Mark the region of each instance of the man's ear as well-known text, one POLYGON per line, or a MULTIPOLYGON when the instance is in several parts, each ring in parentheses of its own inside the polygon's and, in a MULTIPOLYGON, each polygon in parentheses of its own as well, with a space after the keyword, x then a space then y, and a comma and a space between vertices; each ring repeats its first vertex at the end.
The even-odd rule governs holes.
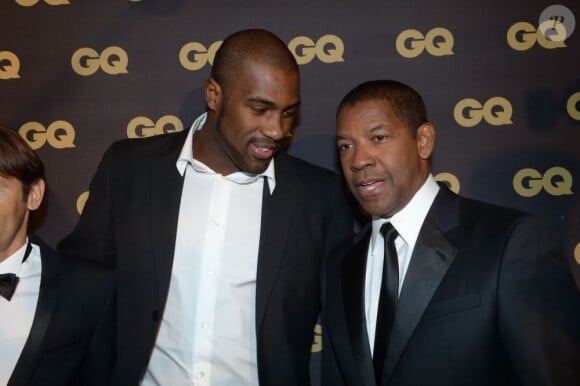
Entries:
POLYGON ((210 77, 207 81, 205 87, 205 94, 206 104, 209 109, 215 111, 219 110, 221 104, 223 99, 223 92, 221 87, 215 79, 210 77))
POLYGON ((44 196, 45 190, 45 182, 43 179, 39 179, 31 184, 27 199, 27 206, 30 211, 35 210, 39 208, 42 202, 44 196))
POLYGON ((416 134, 416 138, 418 151, 420 158, 426 160, 430 158, 432 154, 434 148, 435 136, 435 130, 432 124, 427 122, 420 126, 417 130, 416 134))

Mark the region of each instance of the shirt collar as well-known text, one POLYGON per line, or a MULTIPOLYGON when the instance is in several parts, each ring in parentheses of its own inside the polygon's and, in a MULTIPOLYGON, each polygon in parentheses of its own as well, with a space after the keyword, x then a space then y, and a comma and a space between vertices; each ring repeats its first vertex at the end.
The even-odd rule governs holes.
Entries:
MULTIPOLYGON (((214 174, 218 174, 202 162, 194 158, 192 153, 193 135, 196 131, 201 130, 207 119, 207 113, 203 113, 194 121, 187 136, 184 144, 177 160, 176 165, 177 169, 181 176, 184 176, 187 166, 191 166, 194 171, 199 173, 214 174)), ((264 176, 268 182, 270 194, 273 194, 276 185, 274 159, 272 159, 264 172, 257 174, 253 174, 240 171, 224 176, 224 178, 239 184, 249 184, 254 182, 264 176)))
POLYGON ((18 274, 23 261, 22 261, 24 257, 28 243, 28 237, 26 241, 17 251, 0 263, 0 274, 11 273, 18 274))
POLYGON ((379 218, 372 220, 372 235, 375 241, 382 225, 383 224, 390 221, 406 244, 413 249, 425 218, 439 190, 439 186, 430 173, 426 180, 419 190, 415 194, 406 206, 389 219, 379 218))

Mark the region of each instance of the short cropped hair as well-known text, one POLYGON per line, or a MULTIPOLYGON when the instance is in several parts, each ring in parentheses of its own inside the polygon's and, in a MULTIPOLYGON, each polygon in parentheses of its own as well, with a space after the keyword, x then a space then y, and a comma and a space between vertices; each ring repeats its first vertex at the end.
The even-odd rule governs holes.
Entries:
POLYGON ((39 180, 44 179, 45 174, 44 165, 38 156, 30 147, 27 143, 17 132, 6 127, 0 124, 0 174, 4 177, 14 177, 22 183, 24 199, 28 197, 31 185, 39 180))
POLYGON ((227 89, 234 77, 243 67, 244 61, 251 60, 271 66, 284 71, 293 72, 298 72, 298 65, 293 55, 281 39, 271 32, 261 29, 249 29, 236 32, 225 39, 216 53, 211 72, 211 76, 223 89, 227 89))
POLYGON ((427 112, 422 98, 420 94, 409 86, 400 82, 392 80, 373 80, 360 84, 353 89, 344 97, 340 103, 337 112, 337 116, 346 106, 353 106, 360 102, 370 100, 382 100, 388 102, 391 106, 397 118, 411 129, 414 135, 419 127, 428 121, 427 112))

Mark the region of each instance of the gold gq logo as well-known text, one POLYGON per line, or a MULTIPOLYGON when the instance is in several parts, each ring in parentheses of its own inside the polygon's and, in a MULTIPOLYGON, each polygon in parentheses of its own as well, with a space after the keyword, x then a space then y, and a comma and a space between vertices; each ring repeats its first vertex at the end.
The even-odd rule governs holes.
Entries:
POLYGON ((155 122, 153 122, 150 118, 143 116, 138 116, 132 119, 127 126, 127 138, 140 138, 149 137, 162 134, 178 132, 185 130, 182 123, 178 117, 170 115, 165 115, 155 122))
POLYGON ((19 132, 20 136, 29 144, 32 149, 36 150, 44 146, 46 142, 55 149, 75 148, 74 142, 75 136, 75 128, 68 122, 63 120, 59 120, 51 123, 46 129, 41 123, 32 121, 24 124, 20 127, 19 132))
POLYGON ((573 182, 572 175, 566 168, 556 166, 549 169, 543 175, 537 170, 530 168, 526 168, 519 171, 514 175, 513 184, 514 189, 520 196, 528 198, 535 196, 543 189, 549 194, 555 196, 574 194, 571 189, 573 182))
POLYGON ((510 27, 507 32, 507 42, 510 47, 517 51, 525 51, 531 49, 537 42, 542 48, 549 49, 562 48, 566 47, 565 41, 566 37, 566 31, 564 25, 561 23, 555 23, 552 20, 544 21, 538 30, 532 24, 525 22, 517 22, 510 27), (551 41, 540 31, 544 31, 548 29, 556 31, 556 35, 550 36, 551 41), (550 24, 549 28, 543 25, 547 23, 550 24))
POLYGON ((454 117, 457 123, 464 127, 473 127, 480 123, 482 119, 491 125, 496 126, 514 124, 511 120, 513 112, 512 104, 506 98, 500 97, 492 97, 482 105, 479 101, 471 98, 467 98, 462 100, 457 103, 454 109, 454 117))
POLYGON ((13 79, 20 78, 19 73, 20 67, 20 63, 19 59, 13 52, 7 51, 0 51, 0 80, 13 79))
POLYGON ((328 34, 319 38, 317 42, 306 36, 298 36, 292 39, 288 45, 289 50, 292 52, 298 64, 301 65, 309 63, 316 57, 323 63, 330 63, 343 62, 344 47, 344 43, 337 35, 328 34))
POLYGON ((406 58, 413 58, 418 56, 425 50, 430 54, 434 56, 438 56, 453 55, 454 35, 447 29, 442 27, 438 27, 431 30, 424 36, 420 31, 413 29, 405 30, 399 34, 396 40, 396 48, 399 54, 406 58))
POLYGON ((207 48, 202 44, 198 42, 189 42, 182 47, 179 53, 179 59, 181 64, 185 69, 193 71, 199 70, 207 64, 213 65, 213 61, 216 53, 223 41, 216 41, 207 48))
MULTIPOLYGON (((40 0, 16 0, 16 3, 22 6, 27 7, 33 6, 40 2, 40 0)), ((55 6, 62 5, 68 5, 70 4, 69 0, 44 0, 45 3, 49 5, 55 6)))
POLYGON ((110 75, 128 74, 127 68, 128 64, 128 58, 127 53, 121 48, 116 46, 112 46, 104 49, 100 54, 92 48, 84 47, 77 50, 71 57, 71 64, 74 71, 81 76, 89 76, 94 74, 100 69, 110 75))
POLYGON ((580 101, 580 92, 578 92, 572 95, 571 95, 567 102, 567 111, 570 117, 575 120, 580 120, 580 110, 578 110, 578 105, 580 101))
POLYGON ((322 327, 318 322, 315 326, 314 333, 314 341, 311 348, 311 352, 315 353, 317 352, 321 352, 322 350, 322 327))
POLYGON ((460 190, 460 183, 457 177, 454 175, 450 173, 446 172, 442 172, 442 173, 437 174, 434 178, 436 181, 444 183, 448 186, 450 190, 457 194, 459 194, 460 190))
POLYGON ((86 202, 88 199, 89 195, 89 191, 84 191, 86 192, 81 193, 77 199, 76 206, 77 211, 79 215, 81 215, 84 209, 86 202))

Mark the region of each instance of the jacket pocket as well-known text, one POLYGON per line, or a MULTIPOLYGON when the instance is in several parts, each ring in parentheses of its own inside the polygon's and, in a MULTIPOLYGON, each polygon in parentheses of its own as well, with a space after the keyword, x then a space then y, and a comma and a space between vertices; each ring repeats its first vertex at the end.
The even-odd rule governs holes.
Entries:
POLYGON ((435 303, 429 305, 426 310, 423 316, 423 320, 438 318, 447 315, 460 312, 481 306, 482 302, 480 293, 471 294, 462 296, 445 300, 435 303))

